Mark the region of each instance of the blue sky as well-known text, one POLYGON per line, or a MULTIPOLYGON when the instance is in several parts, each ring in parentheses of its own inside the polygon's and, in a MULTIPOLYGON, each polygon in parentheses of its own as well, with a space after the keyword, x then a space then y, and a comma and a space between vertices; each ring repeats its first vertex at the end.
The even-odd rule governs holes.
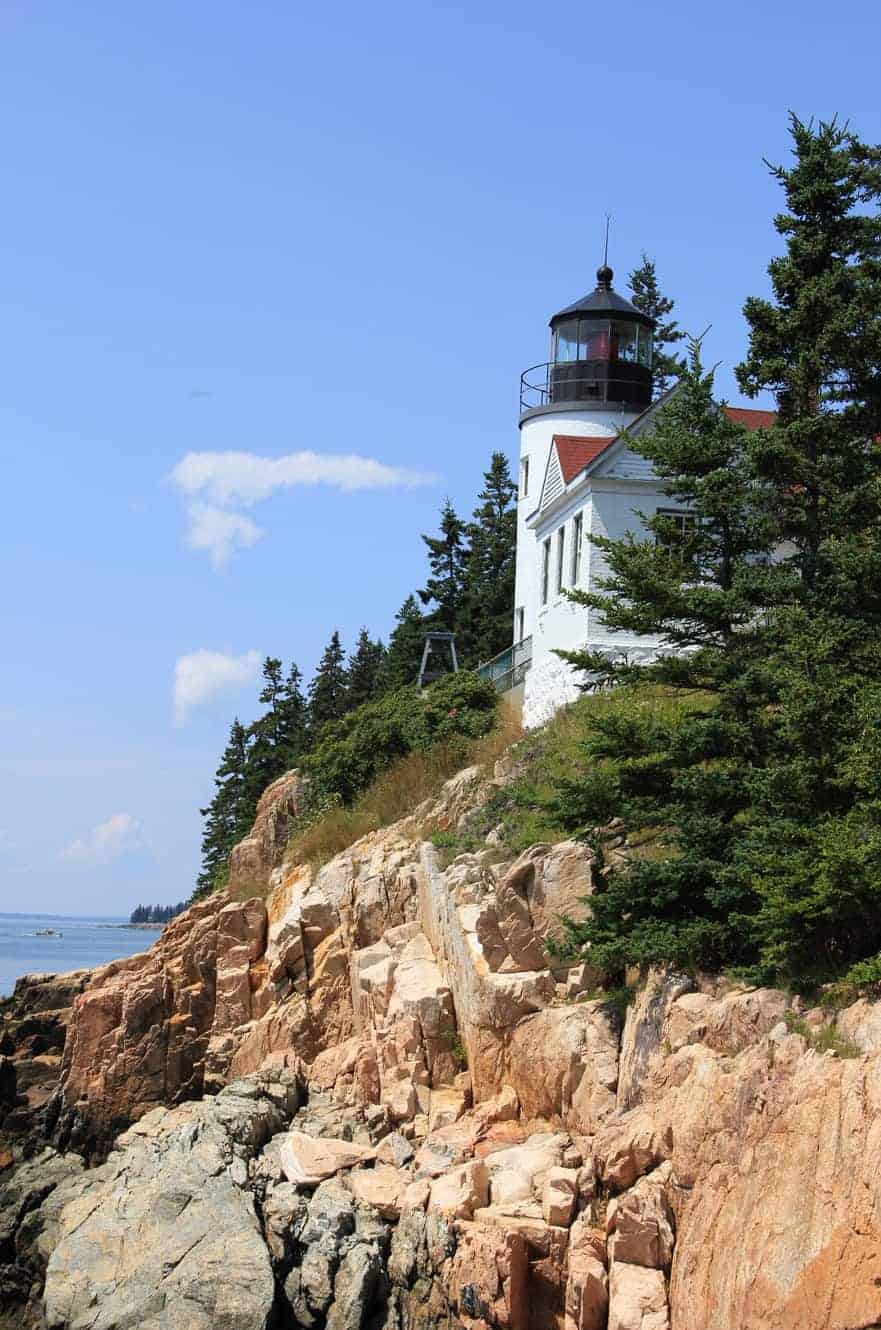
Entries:
POLYGON ((300 6, 281 3, 26 4, 11 0, 0 13, 0 153, 5 203, 1 213, 0 446, 3 468, 0 807, 0 909, 127 912, 138 899, 171 901, 188 894, 198 862, 200 816, 233 713, 254 714, 254 664, 268 651, 311 671, 334 626, 350 645, 361 623, 386 636, 398 605, 424 576, 420 532, 432 530, 444 495, 467 510, 494 447, 515 457, 518 374, 545 356, 547 316, 592 286, 605 211, 614 213, 610 257, 621 285, 643 248, 653 256, 685 329, 713 328, 705 344, 724 392, 736 399, 731 370, 744 350, 743 298, 765 289, 777 192, 761 161, 786 155, 786 113, 847 116, 867 140, 881 140, 877 68, 881 22, 877 4, 767 3, 600 6, 503 3, 300 6))

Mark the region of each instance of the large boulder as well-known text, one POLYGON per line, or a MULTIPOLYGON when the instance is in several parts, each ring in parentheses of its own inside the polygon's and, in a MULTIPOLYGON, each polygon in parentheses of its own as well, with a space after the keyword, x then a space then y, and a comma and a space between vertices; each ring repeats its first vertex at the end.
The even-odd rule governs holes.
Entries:
POLYGON ((262 794, 257 806, 254 824, 248 836, 233 847, 230 857, 228 886, 231 892, 237 895, 264 892, 269 883, 271 872, 280 862, 295 823, 304 811, 308 779, 293 769, 272 782, 262 794))
POLYGON ((172 1110, 156 1109, 121 1137, 105 1164, 84 1176, 59 1216, 57 1243, 49 1259, 44 1292, 47 1326, 65 1330, 127 1330, 136 1325, 161 1330, 265 1330, 272 1312, 276 1292, 271 1262, 252 1197, 244 1186, 249 1164, 269 1138, 286 1124, 296 1107, 296 1085, 289 1079, 271 1080, 263 1077, 231 1085, 216 1098, 172 1110))

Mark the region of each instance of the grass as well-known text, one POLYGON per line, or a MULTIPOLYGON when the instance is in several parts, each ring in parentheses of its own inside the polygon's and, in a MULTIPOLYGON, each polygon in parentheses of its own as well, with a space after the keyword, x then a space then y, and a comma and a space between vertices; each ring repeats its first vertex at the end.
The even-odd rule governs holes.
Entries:
MULTIPOLYGON (((467 819, 460 829, 427 828, 427 832, 447 863, 458 854, 482 848, 488 833, 497 828, 502 846, 513 857, 537 842, 558 841, 564 834, 551 809, 559 778, 569 777, 585 763, 584 740, 591 721, 613 712, 631 714, 647 710, 661 717, 679 715, 707 703, 703 697, 680 698, 660 688, 631 687, 586 694, 570 705, 561 709, 543 729, 528 735, 513 747, 511 757, 515 766, 514 779, 467 819)), ((654 828, 644 834, 636 833, 628 844, 634 857, 663 858, 675 852, 654 828)))
POLYGON ((840 1035, 833 1024, 827 1024, 817 1031, 812 1030, 802 1018, 789 1008, 784 1014, 784 1020, 790 1033, 799 1035, 805 1039, 809 1047, 820 1053, 832 1052, 837 1058, 848 1059, 859 1058, 862 1052, 858 1046, 840 1035))
MULTIPOLYGON (((476 764, 488 771, 502 754, 522 737, 522 730, 507 710, 501 709, 498 726, 485 737, 472 740, 460 738, 439 744, 425 752, 414 752, 401 759, 373 782, 351 807, 336 805, 317 810, 307 816, 288 842, 284 861, 289 864, 307 864, 316 869, 344 851, 356 841, 411 814, 425 801, 437 798, 445 782, 465 768, 476 764)), ((434 834, 443 834, 440 828, 434 834)))

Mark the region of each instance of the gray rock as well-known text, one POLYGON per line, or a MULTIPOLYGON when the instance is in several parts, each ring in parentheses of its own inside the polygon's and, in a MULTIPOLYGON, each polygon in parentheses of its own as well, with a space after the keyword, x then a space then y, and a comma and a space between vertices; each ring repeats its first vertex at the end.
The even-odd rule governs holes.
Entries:
POLYGON ((296 1084, 280 1072, 270 1077, 259 1074, 230 1086, 215 1098, 169 1110, 154 1110, 121 1137, 106 1163, 86 1176, 58 1215, 59 1237, 46 1272, 45 1309, 48 1327, 83 1330, 265 1330, 272 1312, 275 1287, 271 1262, 251 1194, 241 1186, 249 1162, 270 1137, 285 1127, 296 1104, 296 1084))
POLYGON ((399 1168, 403 1167, 413 1159, 415 1151, 410 1141, 400 1133, 396 1131, 385 1136, 377 1151, 377 1160, 382 1163, 389 1163, 399 1168))
POLYGON ((359 1243, 344 1256, 337 1272, 334 1287, 334 1300, 327 1317, 326 1330, 359 1330, 369 1311, 382 1274, 382 1259, 380 1251, 375 1245, 359 1243))

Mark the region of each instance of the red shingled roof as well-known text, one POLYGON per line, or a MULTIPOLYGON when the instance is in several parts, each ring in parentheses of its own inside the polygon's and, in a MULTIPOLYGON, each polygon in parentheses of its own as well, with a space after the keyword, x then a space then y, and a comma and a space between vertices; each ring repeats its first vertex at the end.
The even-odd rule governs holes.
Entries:
POLYGON ((564 483, 568 485, 573 478, 615 441, 616 436, 594 436, 590 437, 576 436, 554 435, 553 442, 556 447, 564 483))
POLYGON ((764 428, 770 428, 776 423, 777 417, 776 412, 767 410, 726 406, 725 411, 731 421, 744 426, 748 430, 752 431, 764 428))

